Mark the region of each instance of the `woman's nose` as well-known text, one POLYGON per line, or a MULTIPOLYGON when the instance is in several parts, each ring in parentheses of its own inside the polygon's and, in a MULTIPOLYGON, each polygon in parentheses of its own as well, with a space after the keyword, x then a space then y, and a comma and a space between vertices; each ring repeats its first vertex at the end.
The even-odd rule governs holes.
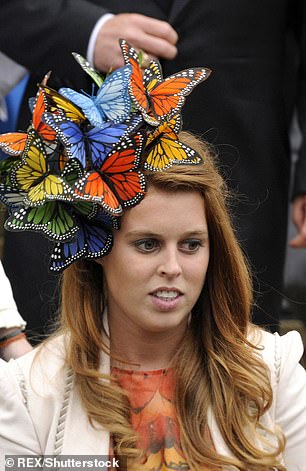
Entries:
POLYGON ((180 259, 180 255, 177 248, 170 248, 163 251, 162 250, 160 263, 158 268, 158 272, 160 276, 176 277, 180 275, 182 271, 182 268, 180 259))

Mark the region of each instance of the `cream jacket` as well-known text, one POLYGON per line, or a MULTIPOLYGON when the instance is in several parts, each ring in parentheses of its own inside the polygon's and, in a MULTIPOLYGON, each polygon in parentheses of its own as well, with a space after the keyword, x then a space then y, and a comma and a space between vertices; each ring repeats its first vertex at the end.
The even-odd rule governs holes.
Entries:
MULTIPOLYGON (((42 351, 35 350, 16 360, 12 360, 8 363, 3 362, 0 371, 0 451, 1 455, 0 470, 4 470, 4 454, 54 455, 108 455, 109 445, 109 433, 100 427, 94 428, 89 422, 75 387, 72 373, 64 368, 64 341, 62 336, 50 342, 42 351)), ((271 372, 271 378, 274 395, 273 405, 261 420, 270 427, 275 423, 282 427, 287 439, 286 449, 283 455, 283 459, 288 471, 306 471, 306 372, 299 363, 303 350, 301 339, 297 332, 291 332, 282 337, 264 332, 258 343, 264 347, 261 353, 271 372)), ((210 414, 209 423, 214 444, 218 452, 226 455, 230 453, 218 429, 214 416, 210 414)), ((105 373, 109 372, 109 359, 104 353, 101 357, 101 370, 105 373)))

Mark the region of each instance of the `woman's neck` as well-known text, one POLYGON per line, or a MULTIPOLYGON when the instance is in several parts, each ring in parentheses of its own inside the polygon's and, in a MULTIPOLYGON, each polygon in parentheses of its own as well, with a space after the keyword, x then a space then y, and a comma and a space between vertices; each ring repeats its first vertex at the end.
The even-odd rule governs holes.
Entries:
POLYGON ((183 339, 186 329, 186 322, 175 329, 159 332, 144 331, 131 323, 117 323, 110 315, 109 319, 110 339, 110 344, 112 356, 112 365, 117 367, 142 371, 158 370, 169 367, 172 359, 183 339))

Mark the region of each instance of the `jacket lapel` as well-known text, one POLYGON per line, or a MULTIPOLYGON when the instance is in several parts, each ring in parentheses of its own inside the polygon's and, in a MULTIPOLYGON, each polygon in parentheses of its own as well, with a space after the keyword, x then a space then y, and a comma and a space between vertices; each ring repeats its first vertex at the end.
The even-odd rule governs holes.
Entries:
POLYGON ((172 2, 172 6, 170 11, 168 20, 171 25, 175 24, 182 11, 187 7, 190 2, 190 0, 175 0, 172 2))
MULTIPOLYGON (((109 453, 110 439, 110 433, 99 424, 94 423, 92 427, 89 421, 86 413, 83 407, 79 396, 75 387, 71 387, 71 391, 70 406, 67 412, 65 430, 63 437, 63 441, 62 448, 60 452, 63 455, 75 454, 76 450, 75 446, 78 442, 78 453, 81 455, 98 455, 108 457, 109 453)), ((100 363, 100 371, 104 374, 110 374, 110 361, 109 356, 101 352, 100 363)))
POLYGON ((76 442, 78 445, 77 453, 81 455, 102 455, 108 458, 109 452, 109 433, 99 425, 94 424, 94 426, 91 425, 85 412, 75 391, 72 391, 71 404, 67 416, 61 452, 62 455, 72 455, 76 453, 76 442))

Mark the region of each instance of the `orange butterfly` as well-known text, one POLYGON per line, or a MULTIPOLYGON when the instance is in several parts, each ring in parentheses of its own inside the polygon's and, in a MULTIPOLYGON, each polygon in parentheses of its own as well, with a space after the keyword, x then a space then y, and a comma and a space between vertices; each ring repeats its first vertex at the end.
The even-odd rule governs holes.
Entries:
MULTIPOLYGON (((36 133, 40 135, 41 138, 47 141, 54 141, 56 136, 55 131, 49 126, 41 121, 42 116, 47 110, 47 104, 46 97, 43 90, 39 87, 34 103, 33 109, 32 122, 27 133, 21 132, 12 132, 0 135, 0 148, 6 153, 10 155, 21 155, 25 148, 27 140, 29 136, 36 133)), ((43 78, 42 84, 45 85, 49 77, 50 73, 43 78)))
POLYGON ((0 149, 4 152, 9 155, 16 156, 21 155, 25 148, 26 142, 28 137, 28 133, 18 132, 11 132, 0 135, 0 149))
POLYGON ((123 212, 123 208, 131 207, 137 204, 143 198, 145 191, 145 176, 138 170, 140 163, 140 158, 142 151, 144 142, 144 138, 141 133, 137 133, 133 138, 127 137, 121 141, 107 156, 99 169, 88 171, 75 185, 75 196, 80 199, 100 203, 107 213, 119 215, 123 212))
POLYGON ((209 77, 211 70, 207 68, 193 68, 187 69, 172 75, 163 80, 161 65, 157 60, 152 60, 148 68, 145 71, 143 76, 139 63, 138 54, 134 48, 129 45, 126 41, 121 39, 120 44, 124 58, 126 64, 132 65, 132 73, 130 79, 129 89, 131 97, 138 110, 140 110, 145 120, 150 124, 155 126, 166 119, 170 119, 173 115, 178 114, 185 101, 185 97, 192 91, 195 86, 209 77))

